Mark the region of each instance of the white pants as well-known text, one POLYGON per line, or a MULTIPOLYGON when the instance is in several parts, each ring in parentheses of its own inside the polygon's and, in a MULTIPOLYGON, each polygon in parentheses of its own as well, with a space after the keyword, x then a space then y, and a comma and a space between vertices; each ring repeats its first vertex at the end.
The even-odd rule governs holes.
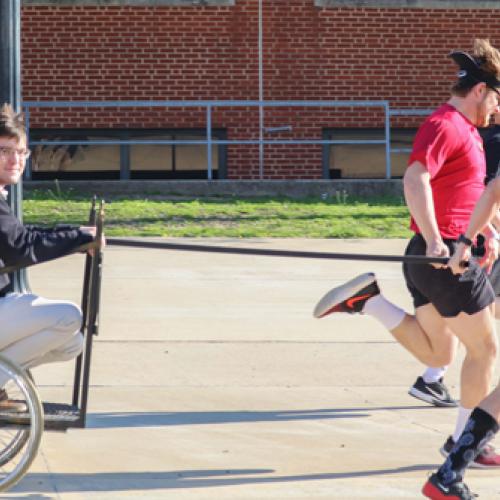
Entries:
MULTIPOLYGON (((83 337, 80 332, 82 317, 81 309, 71 302, 46 299, 33 294, 12 293, 0 299, 0 353, 25 368, 31 368, 44 363, 69 360, 75 357, 83 350, 83 337)), ((0 388, 6 383, 8 379, 3 379, 0 371, 0 388)))

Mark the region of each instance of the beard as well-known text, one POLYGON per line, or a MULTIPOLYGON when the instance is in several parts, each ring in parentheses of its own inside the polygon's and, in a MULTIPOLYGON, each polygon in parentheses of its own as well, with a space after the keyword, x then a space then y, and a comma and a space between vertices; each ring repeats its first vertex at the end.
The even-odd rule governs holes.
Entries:
POLYGON ((476 121, 475 125, 478 127, 482 128, 490 126, 489 125, 491 120, 492 112, 488 112, 485 108, 484 104, 482 102, 477 108, 476 117, 476 121))
POLYGON ((491 105, 487 100, 489 94, 487 94, 477 106, 476 111, 476 121, 475 125, 481 128, 488 127, 490 124, 492 115, 495 112, 491 105))
POLYGON ((478 116, 478 119, 477 127, 484 128, 489 126, 490 124, 490 119, 491 115, 489 114, 487 115, 478 116))

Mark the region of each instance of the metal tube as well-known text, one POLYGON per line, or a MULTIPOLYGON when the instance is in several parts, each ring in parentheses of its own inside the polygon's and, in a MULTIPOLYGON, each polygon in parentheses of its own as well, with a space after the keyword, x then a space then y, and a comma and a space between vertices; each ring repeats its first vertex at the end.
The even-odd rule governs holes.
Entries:
POLYGON ((20 4, 20 0, 2 0, 0 4, 0 104, 9 103, 19 112, 20 107, 20 4))
MULTIPOLYGON (((16 111, 21 111, 21 82, 20 61, 21 57, 20 26, 21 0, 0 0, 0 105, 7 103, 11 104, 16 111)), ((21 221, 23 216, 22 209, 22 179, 17 184, 9 186, 9 206, 15 216, 21 221)), ((18 292, 26 291, 29 287, 25 270, 20 270, 10 277, 12 290, 18 292)))
MULTIPOLYGON (((119 144, 130 145, 207 145, 207 140, 134 140, 117 140, 77 140, 31 141, 30 145, 115 145, 119 144)), ((271 139, 262 141, 265 144, 355 144, 385 144, 385 140, 308 140, 310 139, 298 140, 271 139)), ((212 145, 249 144, 258 144, 259 140, 221 140, 217 139, 211 141, 212 145)))
POLYGON ((385 145, 386 165, 386 179, 390 179, 392 174, 391 169, 392 171, 391 164, 391 137, 390 120, 390 116, 389 103, 386 103, 384 107, 385 115, 385 137, 386 141, 385 145))
MULTIPOLYGON (((30 145, 30 108, 24 105, 24 113, 25 125, 27 134, 28 148, 30 145)), ((32 155, 27 159, 25 170, 23 174, 23 180, 31 180, 32 176, 32 155)))
POLYGON ((263 105, 264 95, 263 62, 263 14, 262 10, 263 6, 262 4, 263 0, 259 0, 258 19, 258 47, 259 85, 259 179, 263 181, 264 175, 264 145, 263 141, 264 137, 264 109, 263 105))
MULTIPOLYGON (((84 335, 87 329, 88 309, 88 299, 90 282, 92 259, 91 255, 87 253, 85 258, 84 277, 82 289, 81 305, 82 319, 81 331, 84 335)), ((81 383, 81 378, 83 359, 83 352, 77 358, 75 362, 74 382, 72 402, 72 406, 79 407, 81 383)), ((90 226, 96 226, 96 197, 94 196, 91 207, 88 222, 90 226)))
MULTIPOLYGON (((37 108, 54 108, 77 107, 91 108, 100 107, 100 108, 111 107, 198 107, 197 108, 209 106, 228 107, 254 107, 259 106, 260 100, 197 100, 193 101, 189 100, 183 101, 144 101, 138 100, 136 101, 25 101, 22 105, 37 108)), ((277 101, 267 101, 264 105, 272 107, 291 107, 295 106, 306 107, 382 107, 386 105, 387 101, 383 100, 355 100, 351 101, 325 100, 320 101, 316 100, 275 100, 277 101)))
POLYGON ((207 176, 208 180, 212 180, 213 177, 212 172, 212 127, 211 106, 207 106, 206 110, 207 132, 206 130, 207 140, 207 176))

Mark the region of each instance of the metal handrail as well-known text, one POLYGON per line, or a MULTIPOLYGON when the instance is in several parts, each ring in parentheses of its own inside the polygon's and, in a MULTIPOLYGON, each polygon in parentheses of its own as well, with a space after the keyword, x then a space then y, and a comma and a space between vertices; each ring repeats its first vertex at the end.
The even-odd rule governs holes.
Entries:
MULTIPOLYGON (((390 116, 427 116, 435 110, 429 109, 393 109, 389 111, 390 116)), ((391 148, 391 153, 408 153, 413 150, 410 148, 391 148)))
MULTIPOLYGON (((390 143, 390 116, 415 115, 427 115, 430 110, 406 109, 391 109, 388 101, 384 100, 362 101, 337 101, 325 100, 297 101, 223 100, 218 101, 204 100, 182 101, 24 101, 23 104, 28 132, 30 121, 30 108, 85 108, 166 107, 205 108, 206 116, 206 139, 200 140, 191 139, 185 140, 129 140, 125 139, 107 140, 76 140, 30 141, 30 145, 183 145, 205 145, 207 149, 207 180, 213 180, 212 150, 213 146, 226 145, 277 145, 295 144, 314 145, 379 144, 385 146, 385 179, 391 179, 391 153, 404 152, 408 150, 391 148, 390 143), (261 133, 258 139, 230 140, 213 138, 212 131, 212 109, 222 107, 257 107, 261 109, 267 107, 381 107, 384 112, 384 139, 376 140, 361 140, 279 139, 264 139, 261 133)), ((27 177, 31 173, 28 168, 27 177)))

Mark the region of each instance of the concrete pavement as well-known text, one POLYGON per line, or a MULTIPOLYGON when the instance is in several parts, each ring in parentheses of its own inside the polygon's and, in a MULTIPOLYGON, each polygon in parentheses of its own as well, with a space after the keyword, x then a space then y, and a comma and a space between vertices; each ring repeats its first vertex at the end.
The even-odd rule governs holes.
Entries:
MULTIPOLYGON (((223 255, 110 247, 105 251, 100 334, 95 342, 87 429, 44 434, 41 450, 28 475, 11 491, 0 498, 53 499, 120 499, 137 498, 178 500, 417 499, 425 478, 442 460, 437 450, 454 426, 455 410, 430 408, 405 394, 423 368, 376 322, 368 317, 340 315, 315 321, 311 314, 316 301, 325 291, 358 273, 375 269, 385 294, 411 310, 410 298, 404 286, 399 264, 223 255)), ((347 252, 402 254, 405 244, 400 240, 216 240, 204 242, 254 247, 347 252)), ((73 256, 30 269, 31 287, 39 294, 79 301, 83 262, 82 256, 73 256)), ((44 400, 69 402, 73 363, 38 367, 34 373, 44 400)), ((500 498, 500 471, 469 471, 468 482, 481 499, 500 498)), ((457 395, 459 362, 454 363, 446 380, 457 395)))

